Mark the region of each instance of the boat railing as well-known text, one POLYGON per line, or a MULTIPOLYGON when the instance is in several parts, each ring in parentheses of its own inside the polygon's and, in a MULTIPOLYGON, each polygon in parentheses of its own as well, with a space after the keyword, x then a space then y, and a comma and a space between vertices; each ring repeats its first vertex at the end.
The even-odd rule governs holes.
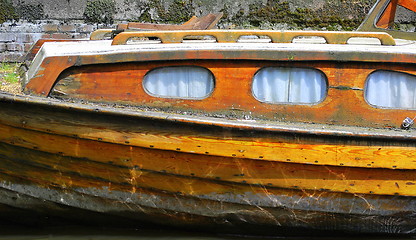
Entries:
POLYGON ((208 36, 215 39, 217 43, 236 43, 243 37, 248 36, 265 37, 269 38, 271 43, 292 43, 295 39, 304 37, 306 38, 314 37, 323 38, 327 44, 347 44, 350 39, 355 38, 363 38, 378 39, 381 45, 396 45, 396 43, 392 36, 386 33, 362 32, 355 32, 315 31, 280 31, 258 30, 191 30, 187 31, 151 31, 129 32, 123 32, 114 37, 111 45, 123 45, 128 44, 128 41, 135 38, 158 39, 163 43, 181 43, 188 38, 196 39, 208 36))
POLYGON ((193 16, 186 22, 180 25, 172 24, 159 24, 149 23, 131 22, 123 24, 118 24, 116 29, 99 29, 95 31, 90 35, 90 39, 93 40, 112 39, 118 34, 125 31, 155 31, 178 30, 208 30, 213 28, 219 21, 223 15, 221 11, 220 13, 210 13, 204 16, 199 17, 193 16))

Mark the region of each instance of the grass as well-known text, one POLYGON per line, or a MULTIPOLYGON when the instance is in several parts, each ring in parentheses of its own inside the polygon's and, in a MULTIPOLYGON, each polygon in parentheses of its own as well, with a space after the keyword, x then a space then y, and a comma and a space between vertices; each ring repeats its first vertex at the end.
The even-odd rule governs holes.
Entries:
POLYGON ((17 83, 19 82, 19 78, 18 74, 13 72, 14 73, 6 73, 3 77, 4 81, 7 83, 8 83, 12 84, 17 83))
POLYGON ((20 92, 20 77, 18 73, 17 72, 20 64, 18 63, 7 63, 3 62, 1 63, 0 64, 0 90, 16 94, 20 92))
POLYGON ((16 63, 11 63, 4 62, 0 63, 0 71, 3 72, 13 72, 18 64, 16 63))

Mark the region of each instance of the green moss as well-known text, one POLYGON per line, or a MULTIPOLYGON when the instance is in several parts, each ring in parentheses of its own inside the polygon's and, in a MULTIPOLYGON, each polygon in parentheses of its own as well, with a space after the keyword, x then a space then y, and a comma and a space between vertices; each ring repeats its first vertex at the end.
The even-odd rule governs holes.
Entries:
MULTIPOLYGON (((129 21, 134 22, 135 22, 158 23, 163 17, 166 14, 161 4, 160 0, 151 1, 145 2, 139 1, 141 0, 136 0, 135 3, 135 10, 139 13, 137 18, 129 19, 129 21), (153 11, 153 13, 157 13, 157 16, 153 16, 155 15, 150 12, 153 11)), ((130 2, 126 3, 126 1, 125 0, 125 4, 130 4, 130 2)))
POLYGON ((0 65, 0 73, 11 73, 15 71, 15 70, 18 65, 18 64, 9 63, 3 62, 1 62, 0 65))
POLYGON ((125 0, 123 4, 135 6, 134 7, 134 10, 138 13, 138 17, 137 18, 129 19, 130 22, 147 22, 149 23, 154 22, 150 13, 150 12, 152 8, 151 3, 156 2, 156 1, 147 2, 143 2, 139 0, 133 1, 135 0, 125 0))
POLYGON ((252 25, 256 26, 256 24, 252 24, 251 20, 250 22, 250 18, 246 18, 245 15, 246 15, 244 9, 239 9, 232 18, 231 21, 234 24, 238 26, 243 26, 252 25))
MULTIPOLYGON (((235 15, 230 17, 228 20, 236 25, 243 26, 247 24, 256 28, 265 26, 267 28, 279 24, 283 24, 287 27, 293 29, 342 30, 352 30, 357 28, 364 18, 366 13, 374 2, 374 0, 364 0, 358 4, 352 4, 348 1, 334 2, 325 4, 322 9, 314 10, 302 8, 291 9, 289 2, 280 0, 268 0, 265 4, 257 3, 249 5, 249 11, 239 10, 235 15), (347 19, 341 16, 345 16, 348 15, 352 16, 347 19), (362 9, 368 9, 365 11, 362 9)), ((224 7, 225 12, 231 12, 228 6, 224 7)))
POLYGON ((142 14, 144 18, 150 18, 151 20, 151 22, 167 22, 166 17, 168 14, 166 10, 164 8, 161 2, 161 0, 153 0, 155 1, 151 1, 149 5, 149 10, 146 12, 145 12, 142 14), (152 9, 156 10, 157 16, 156 20, 151 18, 150 10, 152 9))
MULTIPOLYGON (((327 4, 317 10, 313 10, 305 8, 299 8, 293 9, 287 0, 269 0, 265 3, 259 2, 249 5, 248 9, 243 7, 236 12, 235 5, 225 3, 221 11, 225 14, 219 23, 239 28, 268 28, 283 27, 287 29, 305 29, 328 30, 351 30, 356 29, 375 0, 361 0, 357 3, 351 4, 350 1, 337 1, 327 0, 327 4), (353 16, 348 18, 342 16, 353 16)), ((129 4, 136 2, 135 8, 140 14, 138 18, 130 21, 161 23, 172 23, 179 24, 189 20, 194 15, 195 11, 193 0, 173 0, 167 9, 164 7, 162 0, 147 1, 135 0, 126 0, 129 4)))
POLYGON ((116 4, 114 0, 88 0, 84 12, 84 16, 86 21, 92 23, 99 23, 112 24, 114 20, 114 16, 116 12, 116 4))
POLYGON ((172 23, 182 23, 188 21, 193 15, 193 11, 192 0, 175 0, 169 7, 167 17, 166 15, 168 21, 172 23))
MULTIPOLYGON (((246 7, 241 7, 241 9, 235 9, 236 4, 234 4, 229 1, 224 1, 224 6, 221 11, 224 15, 220 22, 219 26, 227 26, 241 28, 267 28, 304 29, 327 30, 353 30, 357 28, 373 4, 377 0, 361 0, 352 2, 345 0, 327 0, 323 7, 318 9, 298 8, 294 9, 291 5, 288 0, 268 0, 265 3, 260 0, 246 7)), ((135 3, 135 7, 138 17, 129 21, 161 23, 172 23, 179 24, 189 20, 195 13, 195 4, 209 4, 208 0, 202 2, 193 0, 174 0, 166 1, 171 4, 166 8, 163 0, 143 1, 145 0, 124 0, 124 3, 130 5, 135 3)), ((244 6, 244 4, 237 4, 237 6, 244 6)))
POLYGON ((46 18, 45 17, 44 10, 44 6, 41 4, 18 4, 18 6, 16 8, 17 11, 20 19, 24 19, 30 21, 38 20, 46 18))
POLYGON ((18 63, 7 63, 3 62, 1 63, 0 64, 0 76, 2 76, 4 82, 12 84, 14 83, 18 83, 19 81, 19 75, 17 74, 17 70, 20 64, 18 63))
POLYGON ((140 16, 136 19, 131 20, 134 21, 143 22, 166 23, 171 23, 180 24, 187 21, 194 15, 193 13, 194 9, 192 5, 192 0, 174 0, 170 5, 168 9, 165 9, 163 5, 161 0, 156 0, 147 2, 136 1, 136 9, 140 12, 140 16), (153 10, 155 14, 152 15, 150 12, 153 10))
POLYGON ((277 0, 268 0, 265 5, 254 4, 250 5, 250 11, 248 15, 249 22, 254 26, 260 26, 260 24, 265 22, 274 23, 290 23, 297 19, 291 17, 292 13, 290 10, 288 2, 281 2, 277 0))
POLYGON ((6 73, 3 78, 5 82, 6 81, 8 83, 14 84, 12 83, 18 83, 19 81, 19 77, 17 73, 6 73))
POLYGON ((18 19, 18 16, 15 9, 10 0, 0 0, 0 23, 2 23, 8 20, 18 19))
POLYGON ((148 11, 144 11, 146 12, 143 12, 137 20, 133 20, 135 21, 142 22, 149 22, 147 23, 153 22, 151 15, 148 11))
POLYGON ((7 63, 3 62, 1 63, 0 64, 0 90, 16 94, 20 92, 21 88, 20 79, 19 75, 17 73, 18 68, 20 64, 18 63, 7 63))
POLYGON ((45 17, 43 4, 25 4, 19 3, 15 8, 12 4, 10 0, 0 0, 0 23, 1 23, 8 20, 17 19, 24 19, 30 21, 42 19, 46 18, 45 17))

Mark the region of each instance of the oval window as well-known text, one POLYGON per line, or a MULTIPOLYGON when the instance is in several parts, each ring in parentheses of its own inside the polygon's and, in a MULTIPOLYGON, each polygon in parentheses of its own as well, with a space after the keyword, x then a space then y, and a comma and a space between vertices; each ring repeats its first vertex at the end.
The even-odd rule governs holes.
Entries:
POLYGON ((163 67, 152 70, 145 75, 143 82, 144 89, 152 96, 170 98, 199 99, 207 98, 213 92, 214 86, 214 76, 208 69, 194 66, 176 66, 174 67, 163 67))
POLYGON ((252 91, 256 99, 262 102, 273 103, 283 103, 306 104, 315 104, 320 102, 325 98, 327 89, 327 83, 325 75, 320 71, 315 69, 301 68, 275 67, 267 67, 258 71, 253 78, 252 91))
POLYGON ((365 98, 367 102, 371 105, 378 107, 394 108, 401 109, 416 109, 416 76, 406 73, 382 70, 379 70, 372 73, 368 76, 365 88, 365 98))

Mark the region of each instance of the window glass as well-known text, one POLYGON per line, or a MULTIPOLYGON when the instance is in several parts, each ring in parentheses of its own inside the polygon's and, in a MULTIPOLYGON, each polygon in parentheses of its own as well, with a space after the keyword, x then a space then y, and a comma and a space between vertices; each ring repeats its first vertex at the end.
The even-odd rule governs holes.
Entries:
POLYGON ((380 107, 393 108, 412 109, 416 109, 416 76, 405 73, 390 71, 380 70, 370 74, 368 77, 365 89, 365 97, 368 103, 375 106, 380 107))
POLYGON ((143 83, 145 90, 151 95, 159 97, 194 99, 199 99, 207 97, 214 90, 214 78, 211 72, 207 69, 201 67, 191 66, 179 66, 175 67, 164 67, 155 69, 149 72, 145 77, 143 83))
POLYGON ((327 87, 325 75, 317 69, 299 68, 273 67, 268 67, 262 69, 256 73, 253 79, 252 91, 254 96, 261 102, 276 103, 314 104, 323 100, 326 94, 327 87))

